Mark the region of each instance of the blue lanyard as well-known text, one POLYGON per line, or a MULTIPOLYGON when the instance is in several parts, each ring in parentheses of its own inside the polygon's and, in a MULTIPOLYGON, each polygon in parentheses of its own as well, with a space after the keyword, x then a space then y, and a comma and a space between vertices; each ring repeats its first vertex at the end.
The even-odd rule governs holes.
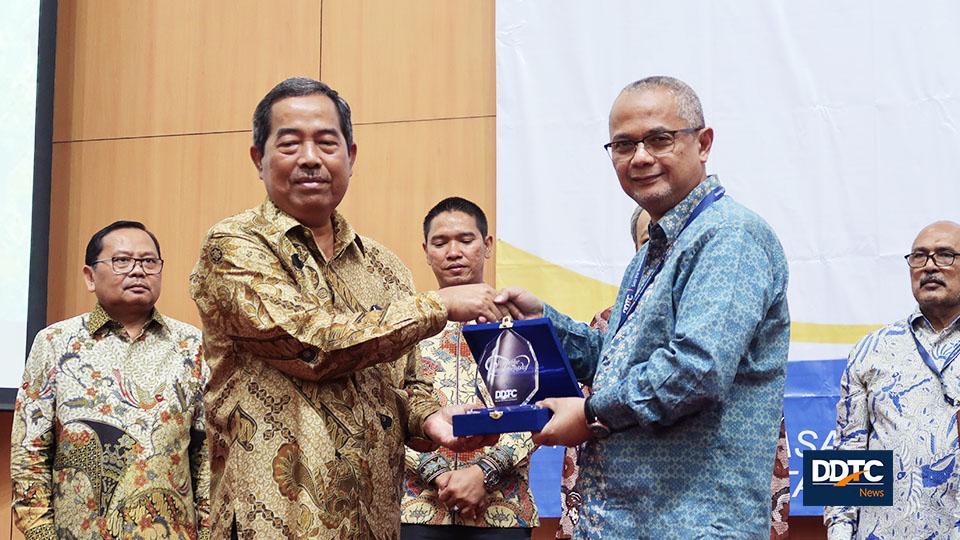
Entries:
MULTIPOLYGON (((918 339, 912 327, 912 324, 908 323, 910 332, 918 352, 921 358, 927 366, 937 377, 940 381, 942 386, 943 380, 943 373, 946 369, 960 353, 960 347, 955 348, 953 352, 947 357, 944 363, 943 369, 938 369, 932 358, 928 352, 918 339)), ((948 395, 944 391, 944 399, 952 406, 957 406, 957 400, 948 395)))
MULTIPOLYGON (((617 333, 628 318, 635 310, 641 298, 656 276, 662 269, 666 261, 665 255, 641 286, 640 282, 646 262, 648 250, 641 263, 635 272, 630 285, 626 293, 617 328, 617 333)), ((700 201, 677 234, 678 239, 685 229, 705 210, 711 205, 724 196, 725 190, 722 186, 717 186, 700 201)))

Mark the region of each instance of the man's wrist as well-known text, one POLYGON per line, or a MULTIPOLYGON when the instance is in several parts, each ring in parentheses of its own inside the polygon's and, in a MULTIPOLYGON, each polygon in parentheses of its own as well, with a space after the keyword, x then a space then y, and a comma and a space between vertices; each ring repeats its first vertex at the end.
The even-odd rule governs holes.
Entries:
POLYGON ((483 475, 483 481, 485 490, 488 492, 494 491, 500 483, 502 479, 501 473, 496 465, 489 460, 482 457, 474 463, 481 471, 483 475))
POLYGON ((594 437, 600 439, 604 438, 610 435, 611 431, 610 427, 600 419, 593 406, 592 401, 594 397, 593 394, 584 399, 584 415, 587 426, 594 437))

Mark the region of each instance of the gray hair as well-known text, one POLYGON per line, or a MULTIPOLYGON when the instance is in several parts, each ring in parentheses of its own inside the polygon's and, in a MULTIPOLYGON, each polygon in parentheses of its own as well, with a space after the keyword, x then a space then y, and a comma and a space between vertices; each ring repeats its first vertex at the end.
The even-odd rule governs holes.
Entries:
POLYGON ((674 97, 677 104, 677 115, 691 125, 687 127, 701 127, 705 125, 701 102, 695 91, 686 83, 678 79, 667 76, 651 76, 630 83, 622 90, 620 94, 656 89, 664 89, 674 97))
POLYGON ((348 147, 353 144, 353 133, 351 115, 351 110, 348 103, 334 90, 322 82, 303 77, 291 77, 279 83, 264 96, 258 104, 253 114, 253 144, 261 155, 265 152, 265 144, 270 134, 272 128, 271 124, 272 106, 278 101, 291 97, 300 97, 321 94, 331 98, 336 108, 339 119, 340 129, 348 147))

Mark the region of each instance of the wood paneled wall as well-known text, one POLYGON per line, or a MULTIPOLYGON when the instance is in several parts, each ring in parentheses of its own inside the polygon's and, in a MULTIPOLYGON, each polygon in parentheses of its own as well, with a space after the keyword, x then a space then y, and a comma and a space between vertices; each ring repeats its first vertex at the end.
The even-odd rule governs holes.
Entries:
MULTIPOLYGON (((266 196, 248 154, 253 109, 261 97, 279 81, 294 74, 318 78, 339 91, 352 105, 359 154, 351 185, 341 210, 359 232, 385 243, 412 268, 419 289, 435 288, 434 279, 423 259, 421 221, 428 208, 445 196, 462 195, 485 207, 495 228, 495 85, 493 0, 296 0, 265 2, 252 0, 59 0, 58 13, 48 293, 48 323, 87 311, 95 300, 83 287, 81 272, 86 242, 96 230, 117 219, 141 220, 159 237, 165 262, 161 312, 197 325, 199 321, 186 282, 206 230, 222 218, 258 204, 266 196)), ((0 482, 0 504, 9 509, 9 475, 0 482)), ((0 538, 9 537, 10 510, 0 513, 0 538)), ((0 420, 9 441, 10 414, 0 420)), ((493 283, 493 262, 488 263, 487 280, 493 283)), ((5 446, 0 458, 10 460, 5 446)))
POLYGON ((141 220, 158 235, 166 262, 160 310, 195 325, 199 321, 187 291, 187 279, 205 231, 219 219, 260 203, 265 193, 248 156, 251 116, 256 103, 274 84, 291 75, 305 75, 325 81, 344 95, 353 108, 359 160, 342 210, 358 231, 388 245, 411 267, 421 290, 436 286, 422 256, 420 222, 430 206, 443 197, 456 194, 471 198, 487 209, 495 225, 495 112, 494 7, 493 0, 404 0, 400 1, 300 0, 266 3, 249 0, 148 0, 130 3, 114 0, 61 0, 58 17, 48 321, 60 320, 88 310, 93 300, 81 285, 80 272, 86 242, 94 231, 117 218, 141 220))

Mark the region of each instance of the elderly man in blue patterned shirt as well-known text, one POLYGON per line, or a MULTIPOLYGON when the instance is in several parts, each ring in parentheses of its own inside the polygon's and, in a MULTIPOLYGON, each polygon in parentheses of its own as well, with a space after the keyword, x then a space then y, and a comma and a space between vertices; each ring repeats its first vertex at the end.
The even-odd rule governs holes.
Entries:
POLYGON ((868 335, 853 348, 841 381, 841 396, 837 406, 837 448, 847 450, 892 450, 894 455, 893 507, 826 507, 824 515, 829 540, 864 538, 875 540, 910 538, 960 538, 958 491, 960 472, 958 457, 957 407, 960 396, 960 335, 960 264, 954 263, 960 251, 960 224, 942 220, 921 230, 906 258, 910 271, 913 293, 919 307, 908 317, 868 335))
POLYGON ((717 178, 706 174, 706 165, 715 132, 704 124, 699 98, 687 84, 669 77, 651 77, 628 85, 614 102, 609 119, 611 142, 606 145, 624 192, 651 214, 650 242, 640 250, 626 270, 606 334, 569 319, 521 289, 504 289, 498 296, 519 319, 545 315, 553 321, 579 378, 593 385, 593 393, 587 400, 576 398, 548 399, 541 403, 555 412, 549 424, 533 438, 536 443, 574 445, 587 441, 581 460, 582 513, 576 538, 762 538, 769 535, 771 466, 778 437, 789 336, 787 300, 787 265, 781 245, 768 223, 724 194, 717 178))

